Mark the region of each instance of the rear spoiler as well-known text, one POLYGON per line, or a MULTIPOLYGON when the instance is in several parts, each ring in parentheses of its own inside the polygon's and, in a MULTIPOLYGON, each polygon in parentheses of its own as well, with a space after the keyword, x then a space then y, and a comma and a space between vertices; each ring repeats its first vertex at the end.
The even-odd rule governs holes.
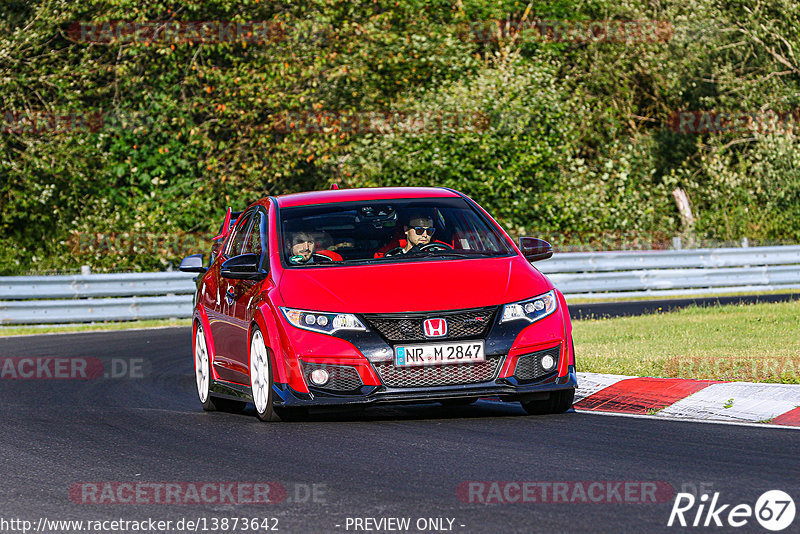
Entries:
POLYGON ((239 216, 244 212, 240 211, 233 212, 231 208, 232 207, 228 207, 226 213, 225 219, 220 228, 219 234, 211 239, 214 241, 223 240, 227 236, 231 229, 235 224, 239 216))

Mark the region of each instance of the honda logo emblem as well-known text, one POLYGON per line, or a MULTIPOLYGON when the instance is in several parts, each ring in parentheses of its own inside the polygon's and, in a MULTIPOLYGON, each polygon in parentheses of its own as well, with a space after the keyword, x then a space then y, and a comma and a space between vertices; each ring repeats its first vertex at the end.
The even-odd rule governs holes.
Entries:
POLYGON ((447 335, 448 329, 446 320, 442 318, 434 318, 432 319, 426 319, 423 324, 425 336, 430 338, 437 337, 443 337, 447 335))

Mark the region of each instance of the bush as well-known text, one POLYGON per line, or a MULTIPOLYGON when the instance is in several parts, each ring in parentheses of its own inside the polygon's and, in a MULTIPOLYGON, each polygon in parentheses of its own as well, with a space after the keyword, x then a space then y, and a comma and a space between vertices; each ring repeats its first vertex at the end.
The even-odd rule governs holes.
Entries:
POLYGON ((152 236, 164 234, 194 246, 188 236, 212 236, 229 205, 240 208, 265 195, 326 188, 334 181, 346 186, 395 185, 439 185, 456 188, 477 199, 514 234, 536 234, 564 244, 578 240, 606 247, 610 235, 641 243, 688 232, 698 238, 797 241, 800 237, 796 133, 735 132, 721 135, 676 133, 666 128, 671 113, 678 110, 789 111, 800 103, 793 50, 800 49, 800 8, 789 2, 760 0, 749 4, 667 3, 656 7, 638 0, 575 5, 558 1, 523 5, 509 1, 422 2, 417 0, 334 2, 320 0, 284 6, 255 0, 222 0, 181 2, 117 0, 11 2, 0 8, 0 54, 2 118, 0 145, 0 274, 79 268, 138 270, 161 269, 179 260, 186 247, 153 243, 152 236), (266 21, 284 31, 265 43, 79 42, 69 30, 73 23, 119 20, 266 21), (430 115, 464 113, 476 118, 473 127, 449 124, 434 132, 355 133, 329 128, 310 134, 284 127, 287 113, 358 113, 389 111, 430 115), (536 19, 657 19, 672 22, 675 32, 667 42, 548 42, 532 31, 516 31, 536 19), (688 193, 695 216, 694 227, 683 228, 670 192, 678 186, 688 193), (59 117, 58 123, 33 130, 19 121, 24 117, 59 117))

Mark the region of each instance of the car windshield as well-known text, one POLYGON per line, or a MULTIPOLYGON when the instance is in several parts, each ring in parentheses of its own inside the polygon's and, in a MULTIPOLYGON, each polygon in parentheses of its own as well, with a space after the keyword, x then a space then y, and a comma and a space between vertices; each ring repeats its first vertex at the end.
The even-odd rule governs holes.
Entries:
POLYGON ((494 226, 461 198, 436 198, 432 199, 399 199, 341 203, 285 208, 280 209, 281 251, 285 264, 291 266, 327 266, 406 261, 420 261, 431 258, 442 259, 458 259, 508 255, 514 252, 494 226))

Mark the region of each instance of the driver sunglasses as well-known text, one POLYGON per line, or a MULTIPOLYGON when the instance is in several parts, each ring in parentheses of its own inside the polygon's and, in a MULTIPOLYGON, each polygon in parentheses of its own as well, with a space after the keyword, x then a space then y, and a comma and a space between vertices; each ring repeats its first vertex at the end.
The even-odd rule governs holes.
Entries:
POLYGON ((432 236, 434 233, 436 229, 435 227, 426 227, 416 226, 418 227, 413 227, 413 229, 417 235, 421 235, 425 232, 426 232, 428 236, 432 236))

